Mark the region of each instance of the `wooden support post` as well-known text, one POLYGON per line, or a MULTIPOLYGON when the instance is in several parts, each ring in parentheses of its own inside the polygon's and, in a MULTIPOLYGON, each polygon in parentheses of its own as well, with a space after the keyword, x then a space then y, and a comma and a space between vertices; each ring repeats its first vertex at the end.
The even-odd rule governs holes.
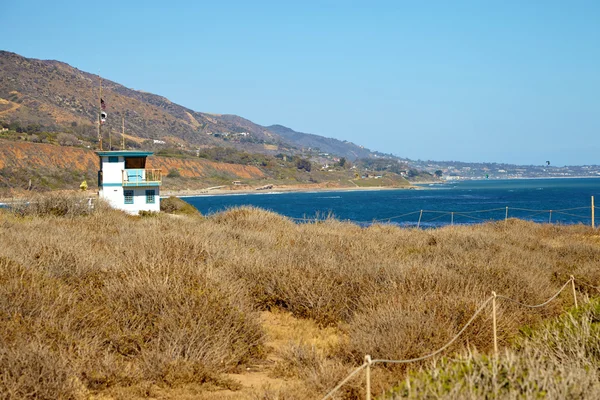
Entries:
POLYGON ((366 400, 371 400, 371 385, 370 372, 371 360, 372 362, 370 355, 366 355, 365 358, 365 362, 367 363, 366 370, 366 400))
POLYGON ((101 108, 102 94, 102 80, 100 76, 100 74, 98 74, 99 78, 99 103, 100 109, 98 113, 98 134, 99 148, 102 152, 103 148, 102 137, 102 131, 101 127, 102 123, 101 118, 102 106, 101 108))
POLYGON ((417 230, 420 226, 421 220, 422 218, 423 210, 420 210, 419 221, 418 219, 417 230))
POLYGON ((549 210, 549 223, 553 222, 552 221, 552 210, 549 210))
POLYGON ((496 298, 497 296, 495 291, 492 292, 493 297, 492 302, 492 308, 493 330, 494 351, 494 355, 497 357, 498 355, 497 332, 496 310, 496 298))
POLYGON ((570 280, 571 278, 572 290, 574 301, 575 308, 578 308, 577 298, 576 296, 575 283, 575 279, 573 275, 571 275, 570 280))
POLYGON ((124 120, 124 114, 122 117, 122 150, 125 150, 125 141, 124 120))
POLYGON ((595 228, 595 211, 594 200, 594 196, 591 196, 591 224, 592 228, 595 228))
POLYGON ((454 223, 454 212, 451 212, 451 225, 455 224, 454 223))

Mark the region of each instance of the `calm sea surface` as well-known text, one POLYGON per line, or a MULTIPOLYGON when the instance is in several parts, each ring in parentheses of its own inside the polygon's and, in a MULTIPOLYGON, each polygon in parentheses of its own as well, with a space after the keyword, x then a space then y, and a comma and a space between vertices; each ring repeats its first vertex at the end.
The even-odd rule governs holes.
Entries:
MULTIPOLYGON (((580 223, 591 224, 591 196, 595 196, 596 201, 600 206, 600 178, 580 179, 564 179, 500 180, 464 181, 422 186, 420 190, 355 191, 259 194, 189 197, 185 199, 205 214, 212 214, 233 207, 248 205, 255 206, 294 218, 323 218, 330 214, 341 220, 348 220, 362 224, 369 224, 376 220, 407 226, 415 226, 420 222, 421 227, 432 227, 450 224, 465 224, 504 219, 508 208, 508 216, 536 221, 569 224, 580 223)), ((596 222, 600 222, 600 215, 596 222)))

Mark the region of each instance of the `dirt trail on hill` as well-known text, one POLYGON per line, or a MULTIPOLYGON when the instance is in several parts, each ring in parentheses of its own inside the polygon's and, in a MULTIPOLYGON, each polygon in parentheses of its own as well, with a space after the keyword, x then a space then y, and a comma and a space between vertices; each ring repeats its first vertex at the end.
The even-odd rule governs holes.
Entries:
POLYGON ((277 369, 281 370, 281 352, 285 350, 286 346, 301 343, 312 345, 321 350, 326 350, 337 345, 344 338, 336 328, 319 328, 313 321, 294 318, 290 313, 277 311, 273 312, 261 312, 261 318, 263 327, 267 335, 267 340, 265 344, 266 357, 262 360, 258 360, 255 364, 246 365, 244 370, 237 373, 224 374, 226 378, 230 379, 241 386, 236 390, 228 390, 194 384, 171 388, 150 387, 145 394, 133 393, 126 388, 113 388, 109 391, 97 393, 90 398, 94 400, 109 400, 123 398, 127 398, 135 400, 144 398, 188 400, 253 400, 267 398, 269 393, 285 392, 291 390, 303 390, 303 384, 301 380, 294 378, 283 378, 278 375, 277 369))
POLYGON ((267 336, 267 341, 265 345, 267 352, 266 359, 254 365, 248 366, 245 372, 238 374, 228 374, 227 376, 239 382, 243 387, 238 391, 228 391, 214 392, 215 397, 210 397, 207 393, 205 398, 244 399, 250 399, 253 395, 269 390, 275 391, 287 387, 292 387, 300 385, 301 381, 297 379, 284 379, 277 377, 274 370, 282 360, 280 356, 285 347, 291 344, 304 343, 312 345, 323 350, 338 344, 341 339, 340 333, 335 328, 319 328, 313 321, 297 319, 287 312, 275 311, 277 312, 262 312, 261 317, 267 336))

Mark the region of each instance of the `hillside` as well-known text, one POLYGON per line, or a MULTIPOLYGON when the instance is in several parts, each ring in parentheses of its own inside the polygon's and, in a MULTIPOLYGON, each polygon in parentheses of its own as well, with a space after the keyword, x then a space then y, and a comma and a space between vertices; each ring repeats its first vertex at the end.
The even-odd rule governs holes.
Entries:
POLYGON ((335 154, 353 160, 360 158, 368 158, 373 155, 371 151, 353 143, 332 138, 329 138, 313 134, 297 132, 291 129, 281 125, 271 125, 266 128, 270 131, 276 133, 288 141, 302 147, 318 149, 322 152, 335 154))
MULTIPOLYGON (((86 180, 93 190, 97 184, 97 173, 99 166, 98 156, 91 150, 82 148, 57 146, 45 144, 5 141, 1 140, 0 145, 0 189, 15 188, 25 188, 31 178, 32 189, 76 189, 82 180, 86 180)), ((186 159, 170 157, 153 156, 149 158, 149 168, 160 168, 165 176, 171 171, 175 170, 182 177, 176 182, 165 181, 167 188, 172 187, 170 184, 184 183, 188 186, 194 183, 203 186, 218 179, 229 183, 233 180, 259 180, 265 177, 265 173, 255 166, 224 163, 220 163, 202 159, 186 159)))
MULTIPOLYGON (((279 125, 263 127, 237 115, 213 114, 199 112, 174 103, 162 96, 128 88, 121 84, 103 79, 102 83, 103 97, 108 115, 103 131, 105 138, 110 130, 115 135, 122 131, 122 117, 124 117, 126 134, 136 138, 162 140, 173 138, 179 143, 183 142, 191 148, 218 146, 234 147, 248 151, 274 154, 280 152, 291 154, 302 152, 302 148, 318 148, 322 151, 351 159, 373 156, 370 151, 348 142, 297 132, 279 125)), ((100 78, 59 61, 28 58, 6 51, 0 51, 0 120, 18 124, 22 127, 40 126, 55 131, 66 131, 93 142, 97 138, 96 124, 99 105, 99 94, 100 78)))
MULTIPOLYGON (((80 125, 91 127, 93 132, 98 110, 100 77, 77 69, 59 61, 30 59, 10 52, 0 51, 0 116, 10 121, 17 121, 24 125, 35 124, 60 127, 80 125)), ((256 141, 275 143, 281 141, 279 137, 260 126, 240 117, 234 116, 200 113, 176 104, 161 96, 131 89, 110 80, 102 80, 103 94, 109 116, 105 128, 121 132, 121 116, 125 116, 125 130, 132 135, 142 138, 160 139, 169 136, 174 136, 194 144, 218 144, 221 142, 208 134, 223 132, 249 132, 256 141)))
MULTIPOLYGON (((228 190, 250 190, 267 185, 275 185, 279 188, 285 188, 294 190, 323 188, 364 187, 405 187, 410 184, 404 177, 392 172, 377 172, 381 179, 372 176, 360 178, 357 175, 366 173, 364 169, 335 166, 325 169, 296 156, 284 159, 267 155, 242 152, 232 149, 213 148, 207 149, 197 157, 177 155, 173 156, 155 155, 149 159, 149 168, 160 168, 163 172, 163 188, 168 191, 174 191, 189 194, 204 192, 210 188, 218 186, 228 190), (300 161, 316 166, 308 171, 297 166, 300 161), (233 185, 233 181, 240 181, 241 185, 233 185)), ((26 188, 36 191, 43 191, 61 189, 77 189, 82 181, 86 180, 91 190, 96 190, 97 181, 98 159, 94 151, 88 148, 17 140, 0 139, 0 197, 20 196, 26 188)), ((22 134, 28 140, 32 135, 22 134)))

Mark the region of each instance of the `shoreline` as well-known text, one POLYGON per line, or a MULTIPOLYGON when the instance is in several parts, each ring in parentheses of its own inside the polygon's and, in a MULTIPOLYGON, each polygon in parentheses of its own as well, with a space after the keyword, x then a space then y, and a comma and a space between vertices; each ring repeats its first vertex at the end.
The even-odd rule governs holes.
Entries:
POLYGON ((189 197, 247 195, 294 193, 334 192, 370 191, 395 190, 419 190, 420 188, 411 184, 410 186, 396 187, 331 187, 322 187, 317 186, 313 187, 299 186, 273 186, 272 188, 261 190, 253 188, 230 189, 220 188, 211 190, 207 189, 197 190, 192 189, 188 190, 166 190, 161 194, 161 198, 173 196, 182 198, 189 197))

